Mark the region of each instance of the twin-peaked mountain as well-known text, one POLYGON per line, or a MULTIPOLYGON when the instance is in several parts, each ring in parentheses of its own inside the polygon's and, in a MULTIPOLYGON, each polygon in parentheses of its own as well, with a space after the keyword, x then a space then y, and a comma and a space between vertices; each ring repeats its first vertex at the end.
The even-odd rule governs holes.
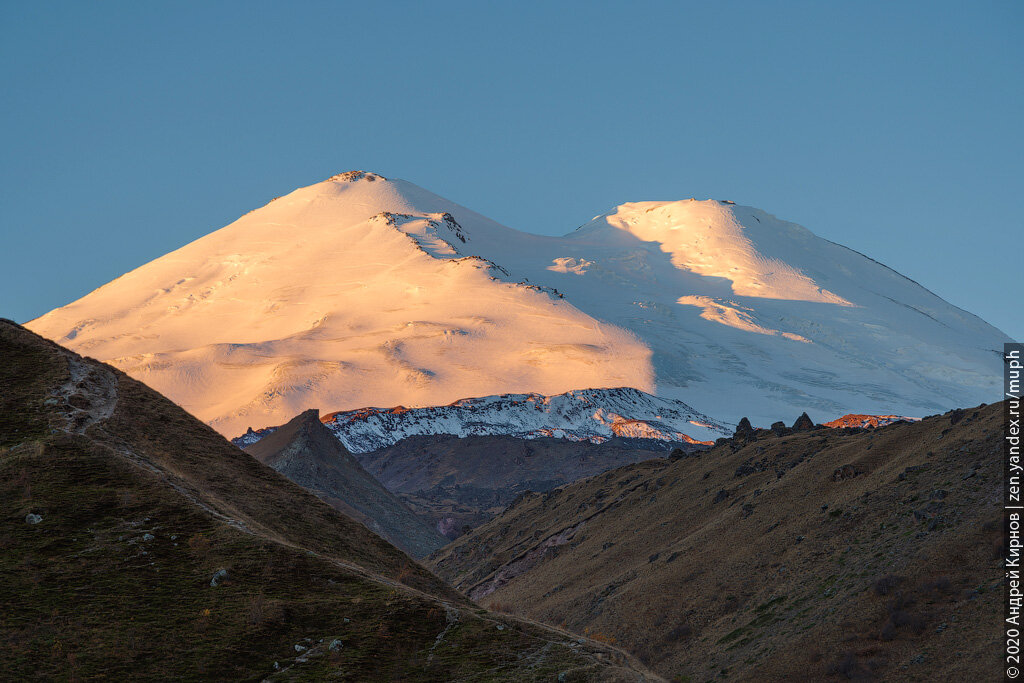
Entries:
POLYGON ((75 350, 108 362, 164 393, 229 437, 253 427, 282 424, 309 407, 327 412, 371 406, 438 406, 465 398, 513 393, 553 395, 576 389, 629 387, 685 403, 725 423, 747 416, 764 425, 781 415, 808 411, 820 420, 848 413, 921 415, 952 406, 991 401, 999 391, 1000 347, 1007 335, 879 263, 759 210, 715 200, 627 203, 560 238, 513 230, 404 181, 354 171, 292 192, 218 230, 109 283, 81 299, 29 323, 30 328, 75 350))

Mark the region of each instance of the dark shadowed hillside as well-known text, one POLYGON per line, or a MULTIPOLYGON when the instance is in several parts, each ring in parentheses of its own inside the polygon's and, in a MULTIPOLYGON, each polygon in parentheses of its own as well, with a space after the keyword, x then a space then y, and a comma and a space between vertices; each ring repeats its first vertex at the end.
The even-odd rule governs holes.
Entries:
POLYGON ((360 681, 456 678, 477 680, 570 679, 640 680, 644 676, 620 653, 599 643, 477 608, 372 532, 241 451, 157 393, 109 367, 67 351, 5 320, 0 325, 0 646, 0 670, 5 680, 178 680, 268 680, 290 678, 360 681))
POLYGON ((810 429, 780 436, 764 429, 688 457, 649 461, 616 469, 544 494, 526 496, 499 517, 443 549, 431 559, 435 571, 484 605, 570 628, 626 648, 664 676, 686 680, 806 680, 811 679, 994 680, 999 673, 1000 556, 1001 404, 867 430, 810 429))
POLYGON ((692 444, 675 444, 649 439, 630 439, 614 438, 600 444, 556 438, 525 439, 508 436, 456 436, 440 434, 408 437, 386 448, 355 455, 367 470, 390 490, 398 494, 409 506, 450 538, 458 537, 465 527, 474 527, 494 517, 519 496, 528 491, 542 492, 618 466, 664 456, 667 447, 676 446, 690 452, 706 447, 692 444))
POLYGON ((246 448, 248 453, 312 492, 333 506, 415 557, 424 557, 448 542, 424 520, 417 516, 367 472, 330 431, 321 422, 316 409, 301 414, 266 437, 246 448))

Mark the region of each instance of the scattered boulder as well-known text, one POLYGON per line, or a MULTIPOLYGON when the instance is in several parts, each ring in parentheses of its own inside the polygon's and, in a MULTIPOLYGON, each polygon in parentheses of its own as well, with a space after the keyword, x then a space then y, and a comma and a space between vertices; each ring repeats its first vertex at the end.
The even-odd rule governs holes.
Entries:
POLYGON ((907 475, 916 473, 926 469, 926 464, 920 464, 922 465, 917 465, 906 467, 904 471, 898 475, 898 480, 903 481, 907 479, 907 475))
POLYGON ((765 471, 767 468, 764 462, 765 461, 753 462, 749 460, 740 465, 736 470, 734 474, 735 477, 741 477, 756 473, 765 471))
POLYGON ((854 478, 864 472, 853 464, 847 464, 835 469, 832 475, 832 481, 839 482, 854 478))
POLYGON ((28 513, 25 518, 25 522, 30 525, 34 525, 39 523, 43 521, 42 516, 34 513, 28 513))
POLYGON ((219 586, 223 582, 227 581, 229 577, 229 572, 225 569, 219 569, 213 576, 211 579, 210 584, 211 587, 215 587, 219 586))
POLYGON ((333 639, 328 646, 328 650, 336 652, 343 649, 343 642, 339 639, 333 639))

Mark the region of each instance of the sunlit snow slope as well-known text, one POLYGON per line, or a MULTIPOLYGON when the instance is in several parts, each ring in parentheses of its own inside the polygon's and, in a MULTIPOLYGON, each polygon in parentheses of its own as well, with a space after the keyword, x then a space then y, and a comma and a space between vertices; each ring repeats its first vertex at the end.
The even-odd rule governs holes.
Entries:
POLYGON ((346 410, 371 405, 439 406, 463 398, 509 393, 558 394, 572 389, 627 386, 683 401, 714 418, 733 423, 746 414, 758 425, 808 412, 818 421, 849 413, 918 415, 999 398, 1002 332, 870 259, 755 209, 712 200, 628 203, 559 239, 511 230, 404 181, 354 171, 301 188, 28 324, 30 328, 84 354, 110 362, 167 395, 230 437, 252 426, 281 425, 303 409, 346 410))
POLYGON ((250 425, 281 424, 310 406, 334 410, 376 404, 432 405, 470 396, 533 391, 555 394, 581 386, 654 388, 648 350, 632 334, 584 314, 568 302, 530 287, 507 282, 501 270, 471 254, 459 238, 462 229, 443 213, 459 212, 477 232, 505 230, 410 184, 367 174, 345 174, 277 199, 228 226, 125 275, 73 303, 32 322, 29 327, 87 355, 108 361, 168 396, 225 434, 235 436, 250 425))

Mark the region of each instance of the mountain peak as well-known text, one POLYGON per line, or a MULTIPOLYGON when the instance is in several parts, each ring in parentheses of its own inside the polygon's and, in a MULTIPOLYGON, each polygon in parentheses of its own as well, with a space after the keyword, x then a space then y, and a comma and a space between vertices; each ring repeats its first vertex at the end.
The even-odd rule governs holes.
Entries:
POLYGON ((354 182, 362 180, 369 182, 373 182, 379 180, 387 181, 389 179, 376 173, 360 170, 352 170, 333 175, 323 182, 354 182))
POLYGON ((645 242, 659 243, 662 251, 667 252, 676 268, 702 276, 728 279, 734 295, 783 300, 852 305, 849 301, 823 288, 803 269, 797 256, 805 243, 817 239, 811 232, 798 225, 779 220, 763 212, 725 200, 705 200, 688 199, 676 201, 651 201, 626 203, 580 227, 581 234, 597 234, 610 229, 624 231, 645 242))
POLYGON ((781 401, 792 410, 825 414, 922 414, 998 396, 998 349, 1006 336, 872 260, 756 209, 719 200, 627 203, 563 238, 518 232, 404 180, 351 170, 297 190, 30 323, 30 328, 143 379, 225 434, 237 434, 251 424, 280 424, 313 404, 341 411, 368 405, 437 406, 465 397, 517 392, 553 395, 580 388, 629 386, 687 403, 727 423, 746 413, 760 421, 774 419, 781 401), (752 388, 740 406, 734 397, 737 384, 752 388))

